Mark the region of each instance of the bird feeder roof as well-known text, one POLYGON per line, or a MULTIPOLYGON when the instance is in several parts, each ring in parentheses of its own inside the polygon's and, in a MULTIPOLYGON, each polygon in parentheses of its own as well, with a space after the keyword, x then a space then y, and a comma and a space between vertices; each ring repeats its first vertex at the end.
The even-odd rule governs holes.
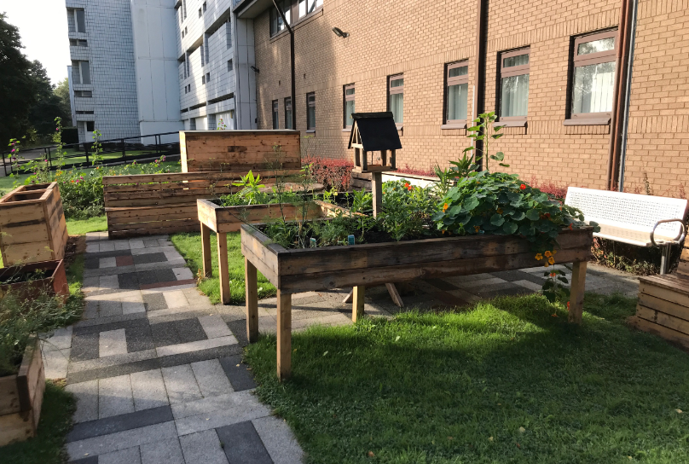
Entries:
POLYGON ((352 117, 354 121, 351 130, 348 149, 352 149, 352 144, 356 134, 358 133, 358 139, 363 146, 364 152, 401 149, 402 147, 397 128, 392 112, 379 112, 377 113, 353 113, 352 117))

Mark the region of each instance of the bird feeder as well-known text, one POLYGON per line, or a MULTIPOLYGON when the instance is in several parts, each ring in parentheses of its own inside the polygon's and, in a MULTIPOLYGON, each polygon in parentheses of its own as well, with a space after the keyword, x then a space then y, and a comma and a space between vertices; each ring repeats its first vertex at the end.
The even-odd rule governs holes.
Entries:
POLYGON ((372 173, 373 213, 375 217, 382 208, 382 172, 396 171, 396 150, 403 148, 402 146, 392 112, 380 112, 378 113, 352 113, 353 121, 348 148, 355 151, 354 161, 355 165, 353 171, 360 173, 372 173), (380 163, 375 158, 376 152, 380 152, 380 163))

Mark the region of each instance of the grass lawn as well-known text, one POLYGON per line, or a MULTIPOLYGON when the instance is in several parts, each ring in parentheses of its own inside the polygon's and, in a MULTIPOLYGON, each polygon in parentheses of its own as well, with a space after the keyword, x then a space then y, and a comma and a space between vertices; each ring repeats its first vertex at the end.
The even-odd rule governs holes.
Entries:
POLYGON ((366 319, 352 327, 318 327, 293 335, 293 379, 283 384, 276 382, 276 339, 271 335, 248 347, 246 354, 259 383, 257 394, 292 426, 311 463, 616 463, 640 461, 650 463, 689 463, 689 355, 654 336, 634 331, 623 325, 623 318, 634 313, 635 300, 588 294, 582 327, 568 326, 564 308, 550 306, 542 296, 506 298, 480 303, 466 311, 436 314, 403 313, 393 320, 366 319))
POLYGON ((0 462, 10 464, 62 464, 68 460, 64 448, 66 436, 72 426, 72 416, 76 409, 76 401, 72 395, 64 390, 64 385, 48 381, 46 387, 38 430, 36 437, 27 441, 6 446, 0 448, 0 462))
MULTIPOLYGON (((227 233, 231 299, 231 304, 239 304, 245 302, 245 275, 244 258, 241 252, 240 233, 227 233)), ((175 247, 185 259, 192 272, 197 276, 199 269, 203 269, 201 238, 199 233, 172 234, 171 240, 175 247)), ((210 298, 211 302, 220 303, 220 295, 218 271, 217 246, 217 239, 215 234, 211 232, 211 245, 213 265, 212 277, 203 280, 198 286, 201 291, 210 298)), ((276 290, 259 271, 258 275, 259 289, 259 299, 276 295, 276 290)))
POLYGON ((67 225, 68 233, 71 235, 84 235, 90 232, 107 231, 107 220, 106 216, 100 216, 83 220, 67 219, 67 225))

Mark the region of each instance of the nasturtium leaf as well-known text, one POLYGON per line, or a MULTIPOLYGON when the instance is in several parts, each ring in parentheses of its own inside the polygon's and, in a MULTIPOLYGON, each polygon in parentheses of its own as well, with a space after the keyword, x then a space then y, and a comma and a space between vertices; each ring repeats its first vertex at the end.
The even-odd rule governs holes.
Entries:
POLYGON ((503 231, 507 234, 511 235, 515 233, 517 231, 518 227, 517 223, 511 222, 506 222, 503 226, 503 231))
POLYGON ((522 211, 516 211, 511 214, 513 220, 515 221, 519 221, 523 220, 526 216, 524 212, 522 211))
POLYGON ((470 211, 474 210, 480 204, 479 199, 474 196, 470 197, 465 201, 463 205, 465 210, 470 211))
POLYGON ((453 205, 447 212, 447 214, 451 216, 455 216, 463 211, 462 207, 459 205, 453 205))
POLYGON ((456 219, 456 221, 463 225, 466 225, 471 220, 472 216, 468 213, 461 213, 463 214, 458 215, 456 219))
POLYGON ((490 221, 491 223, 492 224, 496 226, 500 226, 504 224, 505 220, 505 218, 501 215, 496 213, 492 216, 490 221))
POLYGON ((534 221, 535 221, 539 220, 540 216, 538 211, 534 209, 529 209, 531 210, 527 211, 526 216, 529 220, 534 221))

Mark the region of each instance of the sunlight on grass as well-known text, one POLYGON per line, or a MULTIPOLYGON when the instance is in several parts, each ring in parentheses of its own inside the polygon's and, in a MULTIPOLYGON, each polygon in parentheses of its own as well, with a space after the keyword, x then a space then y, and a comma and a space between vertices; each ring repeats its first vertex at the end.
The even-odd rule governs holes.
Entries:
POLYGON ((689 356, 656 337, 631 330, 622 324, 623 317, 634 313, 634 299, 587 295, 582 327, 568 325, 566 309, 552 306, 541 296, 504 298, 478 304, 467 311, 434 314, 404 313, 392 320, 366 319, 354 326, 313 328, 293 335, 293 378, 282 385, 276 379, 276 337, 264 337, 247 349, 247 358, 260 385, 256 391, 260 398, 289 422, 312 463, 499 463, 606 463, 638 461, 661 463, 687 462, 687 415, 675 411, 689 409, 689 356))
POLYGON ((84 235, 90 232, 107 231, 107 221, 106 216, 100 216, 98 217, 93 217, 88 219, 82 220, 71 219, 67 220, 67 227, 69 235, 84 235))
MULTIPOLYGON (((228 256, 230 280, 231 298, 231 304, 242 304, 245 300, 245 275, 244 258, 241 252, 240 233, 227 233, 228 245, 228 256)), ((185 259, 192 272, 196 275, 203 266, 201 238, 199 233, 172 234, 171 240, 175 247, 185 259)), ((201 291, 210 298, 211 302, 215 304, 220 302, 220 296, 218 272, 217 245, 217 235, 211 232, 211 245, 213 265, 212 277, 202 280, 198 286, 201 291)), ((276 290, 259 271, 258 276, 259 298, 263 298, 276 295, 276 290)))

